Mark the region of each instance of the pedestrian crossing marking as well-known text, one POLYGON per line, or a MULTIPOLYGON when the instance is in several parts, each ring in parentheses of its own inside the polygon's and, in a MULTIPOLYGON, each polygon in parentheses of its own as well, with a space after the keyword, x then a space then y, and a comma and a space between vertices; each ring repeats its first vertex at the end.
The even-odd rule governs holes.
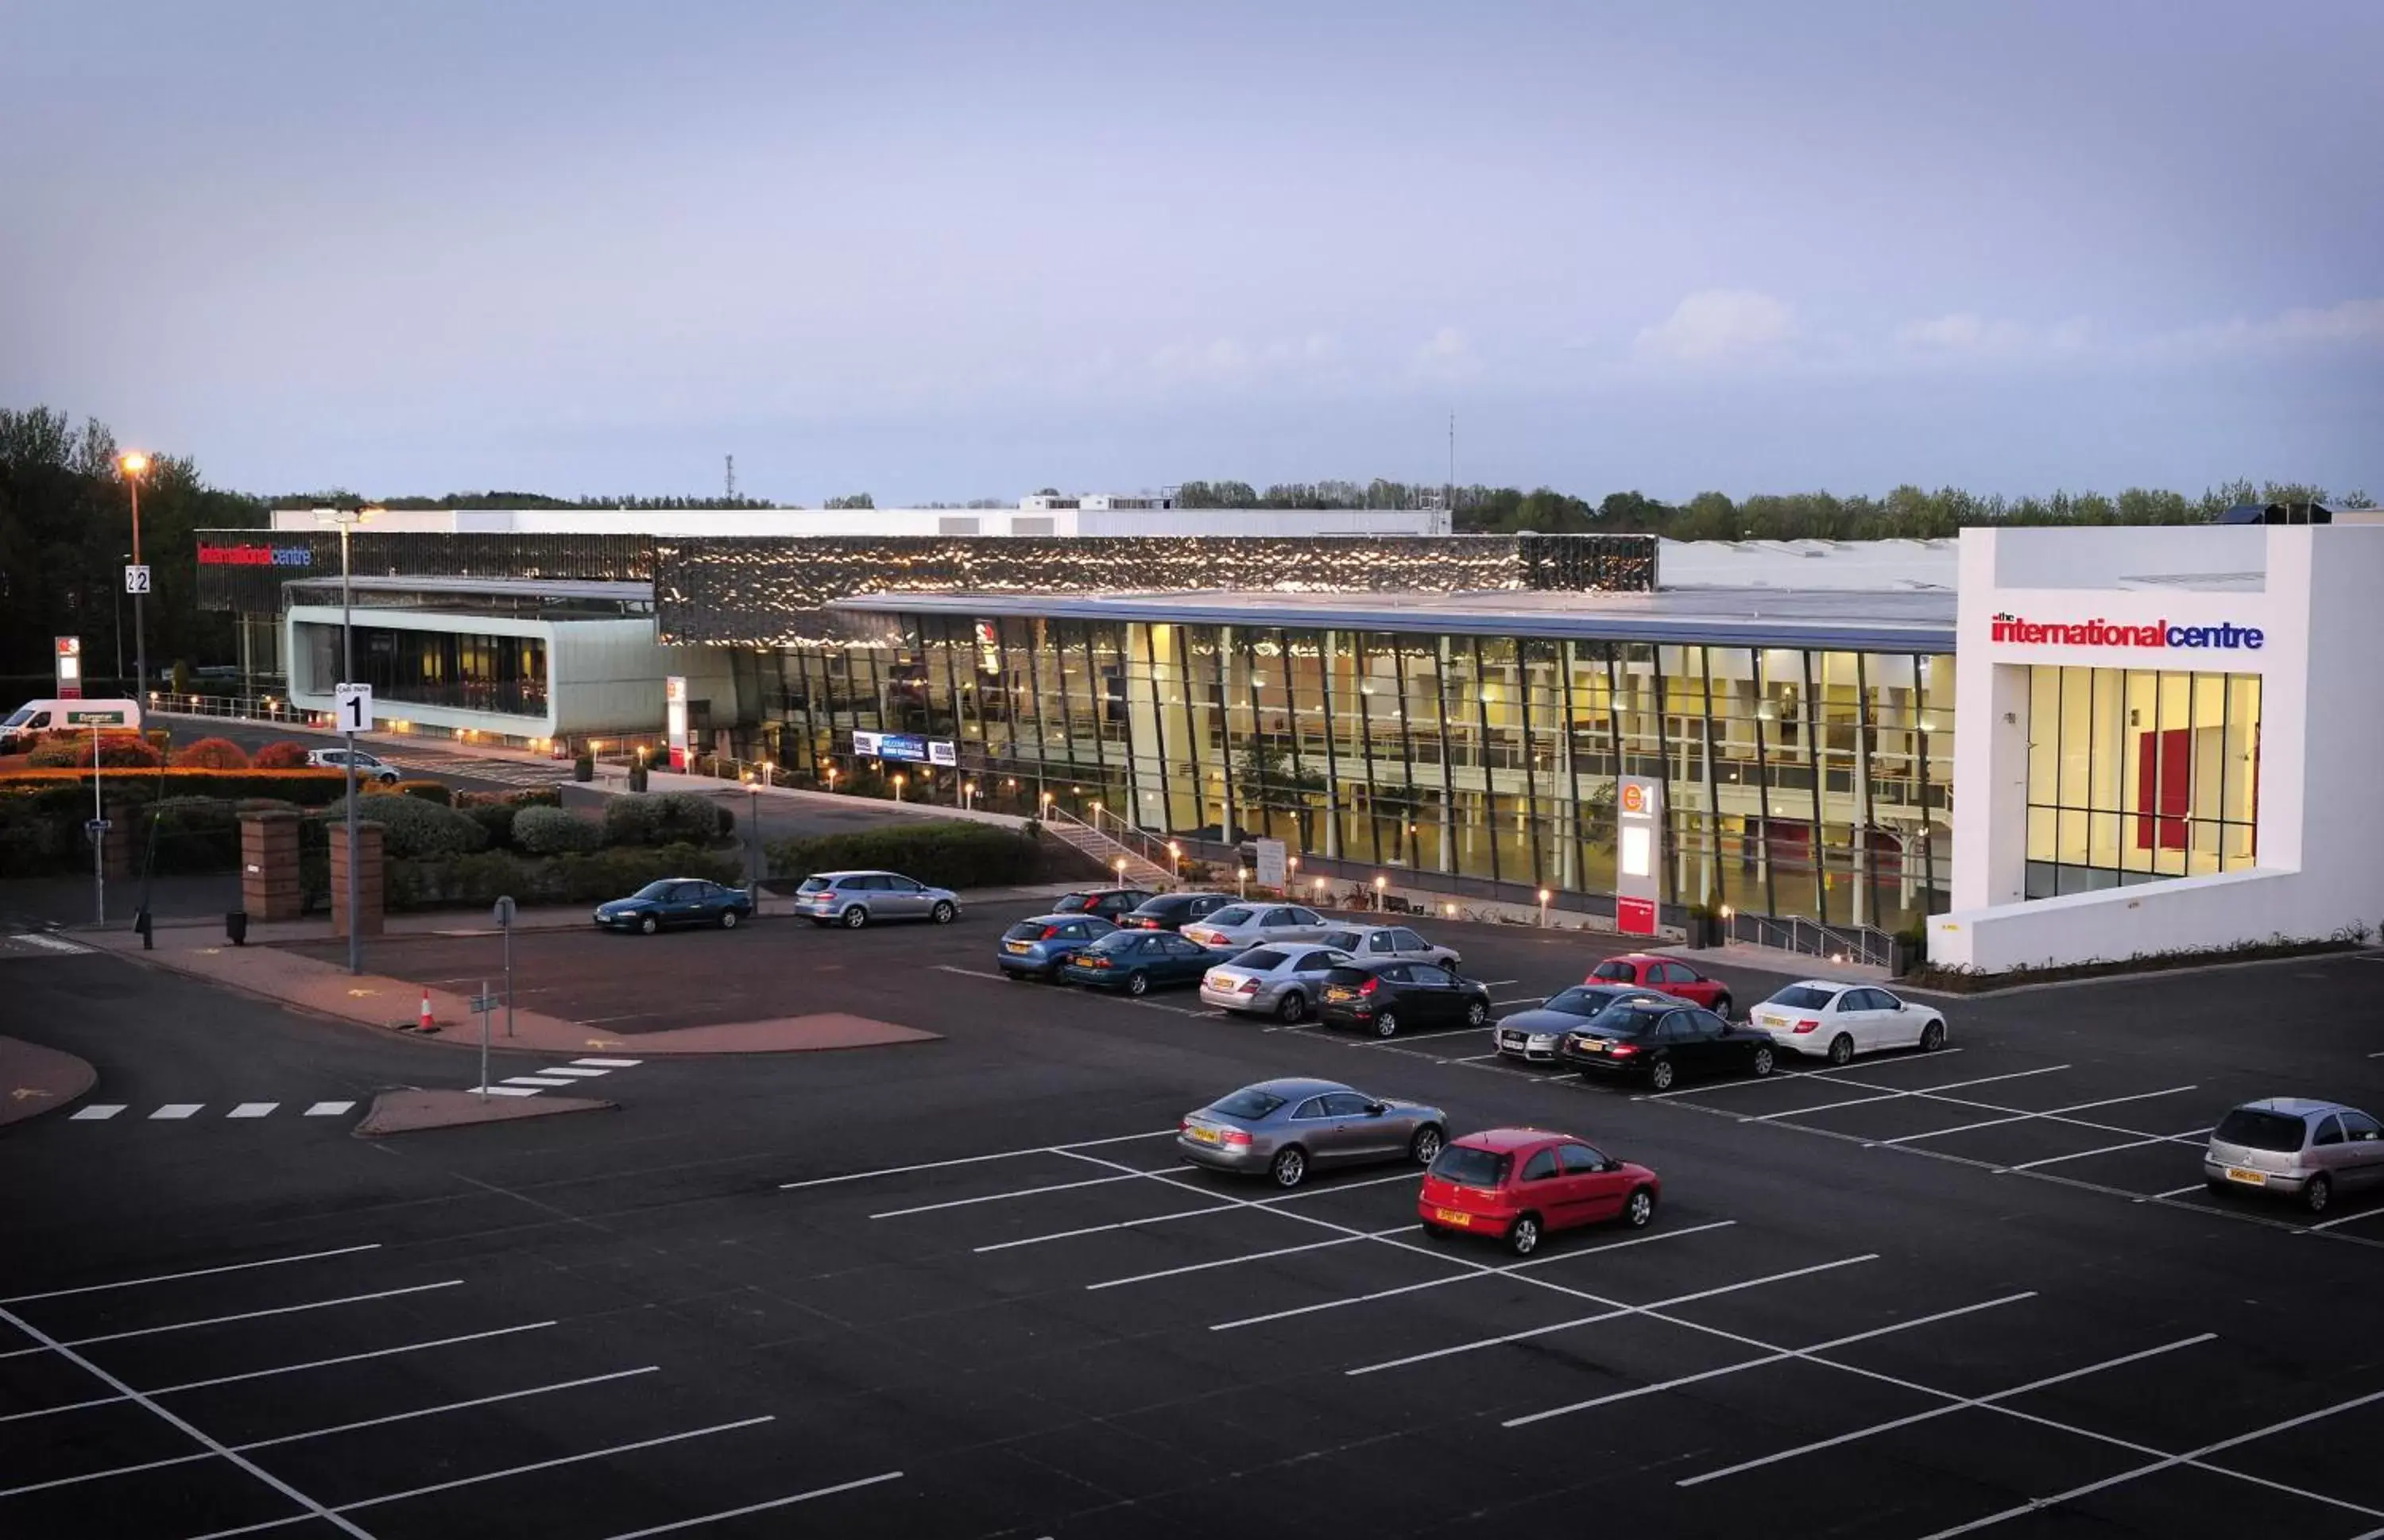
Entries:
POLYGON ((572 1062, 575 1065, 597 1067, 610 1069, 637 1067, 641 1061, 609 1058, 581 1058, 572 1062))
POLYGON ((267 1116, 279 1107, 279 1102, 243 1102, 236 1106, 228 1115, 234 1119, 248 1119, 267 1116))
POLYGON ((353 1100, 327 1100, 317 1102, 307 1108, 304 1115, 311 1117, 338 1115, 353 1109, 355 1104, 353 1100))
POLYGON ((177 1103, 161 1106, 150 1115, 152 1120, 181 1120, 190 1118, 202 1110, 204 1104, 177 1103))
POLYGON ((68 1121, 99 1121, 112 1118, 127 1110, 125 1104, 93 1104, 82 1107, 71 1114, 68 1121))

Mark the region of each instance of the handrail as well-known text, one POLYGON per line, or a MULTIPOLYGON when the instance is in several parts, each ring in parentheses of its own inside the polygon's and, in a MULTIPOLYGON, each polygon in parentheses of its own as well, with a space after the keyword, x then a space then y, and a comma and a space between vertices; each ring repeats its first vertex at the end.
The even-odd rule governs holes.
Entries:
POLYGON ((1177 854, 1147 832, 1136 828, 1109 810, 1096 807, 1089 820, 1066 812, 1055 802, 1046 802, 1043 814, 1046 821, 1071 823, 1124 847, 1173 877, 1177 874, 1177 854), (1104 826, 1104 819, 1113 827, 1104 826))
POLYGON ((1731 916, 1730 929, 1732 939, 1751 939, 1755 944, 1819 957, 1828 957, 1883 967, 1894 966, 1894 940, 1884 932, 1873 926, 1827 924, 1800 916, 1775 916, 1741 912, 1731 916))

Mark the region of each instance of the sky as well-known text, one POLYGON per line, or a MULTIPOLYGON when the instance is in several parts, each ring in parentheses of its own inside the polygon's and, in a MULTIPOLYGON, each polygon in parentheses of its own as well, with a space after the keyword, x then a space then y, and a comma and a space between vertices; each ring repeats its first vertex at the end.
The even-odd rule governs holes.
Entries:
POLYGON ((882 506, 1060 490, 1132 491, 1193 479, 1445 478, 1464 481, 1658 495, 1953 485, 2004 494, 2274 478, 2384 491, 2384 14, 2367 0, 1462 4, 748 3, 0 0, 0 403, 99 417, 126 443, 193 455, 215 484, 264 493, 344 487, 372 497, 492 488, 565 494, 716 492, 732 453, 740 491, 792 503, 867 490, 882 506))

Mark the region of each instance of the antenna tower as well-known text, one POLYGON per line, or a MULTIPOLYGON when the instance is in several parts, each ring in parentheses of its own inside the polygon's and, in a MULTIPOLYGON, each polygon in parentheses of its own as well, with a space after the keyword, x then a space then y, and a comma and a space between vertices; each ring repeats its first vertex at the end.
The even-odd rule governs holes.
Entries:
POLYGON ((726 497, 733 503, 737 497, 736 477, 733 453, 726 455, 726 497))

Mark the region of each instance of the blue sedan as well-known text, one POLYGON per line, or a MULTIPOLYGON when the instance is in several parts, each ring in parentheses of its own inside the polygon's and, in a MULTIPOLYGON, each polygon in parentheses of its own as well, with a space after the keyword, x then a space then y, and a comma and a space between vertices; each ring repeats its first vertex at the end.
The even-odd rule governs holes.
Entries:
POLYGON ((652 935, 664 927, 708 925, 731 929, 753 915, 753 900, 746 891, 701 879, 663 879, 649 884, 627 898, 601 904, 594 911, 594 923, 601 927, 652 935))
POLYGON ((1004 975, 1012 978, 1029 977, 1056 980, 1067 960, 1094 942, 1117 931, 1115 925, 1100 916, 1085 913, 1065 913, 1032 917, 1017 922, 1005 932, 995 959, 1004 975))

